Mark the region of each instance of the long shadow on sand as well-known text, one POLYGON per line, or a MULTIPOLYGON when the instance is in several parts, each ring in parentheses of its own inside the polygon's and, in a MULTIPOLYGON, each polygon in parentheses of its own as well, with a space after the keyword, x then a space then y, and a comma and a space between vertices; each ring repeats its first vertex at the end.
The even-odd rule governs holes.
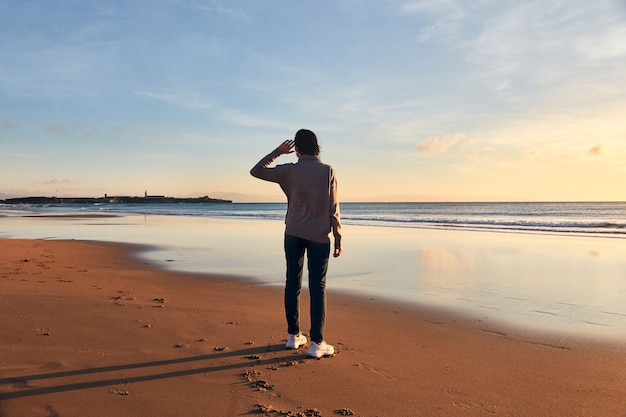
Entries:
POLYGON ((248 358, 259 354, 284 351, 284 344, 243 349, 236 351, 217 352, 211 354, 166 360, 85 369, 5 378, 0 379, 0 384, 9 384, 26 388, 20 391, 0 393, 0 400, 62 392, 114 385, 178 377, 197 374, 222 371, 261 365, 275 364, 282 361, 294 360, 293 351, 287 356, 264 359, 248 358), (29 381, 67 377, 91 374, 99 374, 109 372, 134 369, 157 367, 191 362, 222 359, 229 357, 241 357, 247 361, 239 363, 234 363, 146 375, 126 377, 76 383, 40 388, 28 388, 29 381))

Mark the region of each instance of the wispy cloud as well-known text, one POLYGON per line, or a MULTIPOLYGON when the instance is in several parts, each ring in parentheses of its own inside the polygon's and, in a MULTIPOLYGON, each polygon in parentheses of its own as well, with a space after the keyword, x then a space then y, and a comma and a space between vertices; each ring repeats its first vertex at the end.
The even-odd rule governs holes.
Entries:
POLYGON ((213 15, 241 18, 249 18, 249 15, 245 12, 243 8, 233 7, 236 3, 227 3, 227 5, 215 1, 197 0, 169 0, 175 5, 184 7, 196 11, 198 11, 213 15))
POLYGON ((50 179, 42 181, 43 184, 50 185, 71 185, 79 183, 79 181, 74 179, 68 178, 56 179, 58 178, 52 178, 54 179, 50 179))
POLYGON ((182 92, 168 93, 161 93, 145 91, 135 91, 134 94, 170 104, 171 105, 178 107, 195 110, 210 110, 214 107, 212 103, 204 98, 191 94, 182 92))
MULTIPOLYGON (((17 161, 21 159, 32 159, 40 157, 31 153, 6 152, 0 151, 0 157, 4 157, 5 158, 10 159, 10 162, 15 163, 15 161, 17 161)), ((6 164, 7 160, 2 162, 6 164)))
POLYGON ((458 22, 465 17, 465 12, 462 6, 454 0, 423 0, 419 1, 413 1, 404 3, 400 9, 402 15, 421 15, 429 17, 429 23, 421 28, 418 38, 419 42, 426 42, 443 34, 451 33, 456 29, 458 22))
POLYGON ((0 63, 0 85, 6 93, 22 97, 34 95, 47 97, 59 95, 78 94, 84 96, 92 95, 95 87, 90 83, 96 80, 100 83, 107 79, 108 69, 113 58, 111 54, 107 53, 107 47, 102 44, 95 45, 87 41, 71 39, 55 40, 52 36, 48 37, 33 35, 28 37, 10 39, 0 45, 0 53, 4 56, 11 56, 11 60, 0 63))
POLYGON ((13 126, 14 125, 10 122, 6 120, 1 120, 0 123, 0 128, 5 129, 11 129, 13 126))
POLYGON ((239 126, 250 127, 279 127, 283 128, 287 123, 281 120, 274 120, 264 116, 258 116, 238 109, 225 107, 220 107, 203 98, 196 95, 182 92, 172 93, 159 93, 144 91, 136 91, 135 94, 137 95, 164 102, 174 106, 188 109, 204 111, 210 111, 212 116, 216 119, 239 126))
POLYGON ((451 19, 458 19, 464 16, 464 11, 461 5, 456 0, 421 0, 417 1, 408 1, 401 5, 400 9, 403 14, 427 14, 441 16, 447 16, 451 19))
POLYGON ((265 128, 270 127, 283 129, 290 124, 282 120, 275 120, 267 117, 250 114, 246 112, 235 109, 223 109, 219 116, 221 119, 239 126, 265 128))
POLYGON ((482 22, 479 34, 459 43, 465 50, 465 59, 475 66, 477 76, 498 95, 506 101, 514 101, 537 94, 549 95, 566 85, 570 88, 579 91, 590 79, 597 83, 599 72, 608 75, 607 83, 613 83, 623 71, 618 61, 626 59, 626 28, 616 22, 618 10, 611 10, 607 3, 571 2, 536 2, 511 3, 509 7, 498 10, 489 10, 488 19, 482 22))
POLYGON ((601 155, 602 151, 602 147, 601 145, 597 145, 593 147, 588 151, 588 155, 593 156, 597 156, 601 155))
POLYGON ((448 134, 441 136, 430 137, 422 141, 417 145, 418 149, 424 156, 439 155, 448 153, 453 150, 462 148, 475 142, 462 133, 457 133, 455 134, 448 134))

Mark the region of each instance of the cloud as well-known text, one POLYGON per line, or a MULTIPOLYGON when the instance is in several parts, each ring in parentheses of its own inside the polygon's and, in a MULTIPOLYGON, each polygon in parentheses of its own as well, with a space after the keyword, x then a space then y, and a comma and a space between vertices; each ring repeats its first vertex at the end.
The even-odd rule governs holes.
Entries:
POLYGON ((58 179, 54 178, 56 179, 51 179, 43 181, 44 184, 49 185, 68 184, 77 184, 78 182, 77 180, 69 178, 62 179, 58 179))
POLYGON ((194 13, 198 12, 207 14, 208 15, 212 15, 241 18, 249 18, 249 15, 241 8, 237 7, 236 3, 223 2, 225 4, 221 4, 218 2, 208 2, 204 0, 170 0, 171 3, 177 7, 182 7, 190 10, 194 13))
POLYGON ((259 116, 235 109, 223 109, 220 113, 219 117, 229 123, 245 127, 268 128, 283 128, 289 125, 284 121, 280 120, 276 120, 262 116, 259 116))
POLYGON ((454 0, 422 0, 420 1, 411 1, 404 3, 401 7, 401 12, 404 14, 422 14, 441 15, 445 15, 449 18, 456 19, 461 18, 464 14, 463 8, 454 0))
POLYGON ((464 134, 460 133, 448 134, 437 137, 430 137, 424 140, 417 145, 419 151, 425 156, 444 154, 450 152, 451 150, 471 144, 473 141, 464 134))
POLYGON ((421 28, 418 38, 419 42, 426 42, 441 35, 454 32, 458 22, 462 20, 466 14, 461 5, 454 0, 423 0, 421 1, 414 1, 403 4, 400 10, 403 15, 424 15, 435 16, 431 23, 421 28))
POLYGON ((602 150, 602 146, 601 145, 597 145, 593 147, 588 151, 588 155, 593 156, 598 156, 601 154, 602 150))
POLYGON ((223 107, 219 107, 204 99, 195 95, 186 93, 157 93, 145 91, 135 91, 134 94, 170 104, 171 105, 193 110, 206 111, 210 110, 212 115, 219 119, 239 126, 252 127, 285 127, 285 122, 281 120, 274 120, 260 116, 252 115, 238 109, 223 107))
POLYGON ((171 105, 183 108, 195 110, 209 110, 213 108, 213 105, 209 102, 202 98, 191 94, 181 93, 157 93, 145 91, 135 91, 134 94, 170 104, 171 105))
POLYGON ((13 124, 10 122, 6 120, 1 120, 0 123, 0 128, 5 129, 9 129, 13 127, 13 124))
POLYGON ((626 31, 620 23, 623 13, 608 2, 601 4, 579 1, 562 2, 518 2, 509 7, 499 9, 492 3, 483 8, 472 10, 486 14, 477 36, 468 35, 467 40, 460 43, 464 48, 466 61, 475 67, 474 74, 502 100, 509 102, 516 102, 534 94, 562 96, 561 90, 578 94, 578 99, 585 104, 591 94, 597 94, 605 90, 598 88, 598 79, 604 79, 606 85, 613 85, 622 78, 623 60, 626 56, 626 45, 623 41, 626 31))

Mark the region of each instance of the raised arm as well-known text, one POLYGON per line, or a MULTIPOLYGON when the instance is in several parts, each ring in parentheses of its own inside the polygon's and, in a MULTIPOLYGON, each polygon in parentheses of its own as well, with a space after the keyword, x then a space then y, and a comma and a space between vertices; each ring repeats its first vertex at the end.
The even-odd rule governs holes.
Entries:
POLYGON ((276 181, 276 179, 273 170, 270 166, 274 160, 278 158, 280 155, 285 154, 293 153, 295 144, 293 140, 286 140, 270 153, 264 157, 251 169, 250 174, 255 177, 269 181, 276 181))

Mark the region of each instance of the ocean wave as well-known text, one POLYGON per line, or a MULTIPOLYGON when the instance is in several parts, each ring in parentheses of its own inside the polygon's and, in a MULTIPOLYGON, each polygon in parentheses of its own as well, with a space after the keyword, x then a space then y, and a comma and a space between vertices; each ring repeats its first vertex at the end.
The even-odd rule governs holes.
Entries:
MULTIPOLYGON (((457 230, 478 230, 514 233, 539 233, 576 234, 592 236, 626 237, 626 208, 626 203, 344 203, 342 207, 342 220, 344 224, 391 227, 435 228, 457 230)), ((88 212, 148 215, 236 218, 284 220, 286 203, 188 204, 167 204, 45 205, 24 205, 8 207, 0 203, 0 214, 10 216, 17 211, 33 213, 65 213, 88 212)))
POLYGON ((593 220, 589 221, 547 220, 536 220, 532 221, 523 219, 511 220, 483 219, 451 218, 418 218, 374 216, 356 216, 344 215, 343 219, 344 223, 348 223, 366 225, 412 227, 463 229, 516 232, 569 233, 616 235, 626 235, 626 223, 610 222, 593 220))

